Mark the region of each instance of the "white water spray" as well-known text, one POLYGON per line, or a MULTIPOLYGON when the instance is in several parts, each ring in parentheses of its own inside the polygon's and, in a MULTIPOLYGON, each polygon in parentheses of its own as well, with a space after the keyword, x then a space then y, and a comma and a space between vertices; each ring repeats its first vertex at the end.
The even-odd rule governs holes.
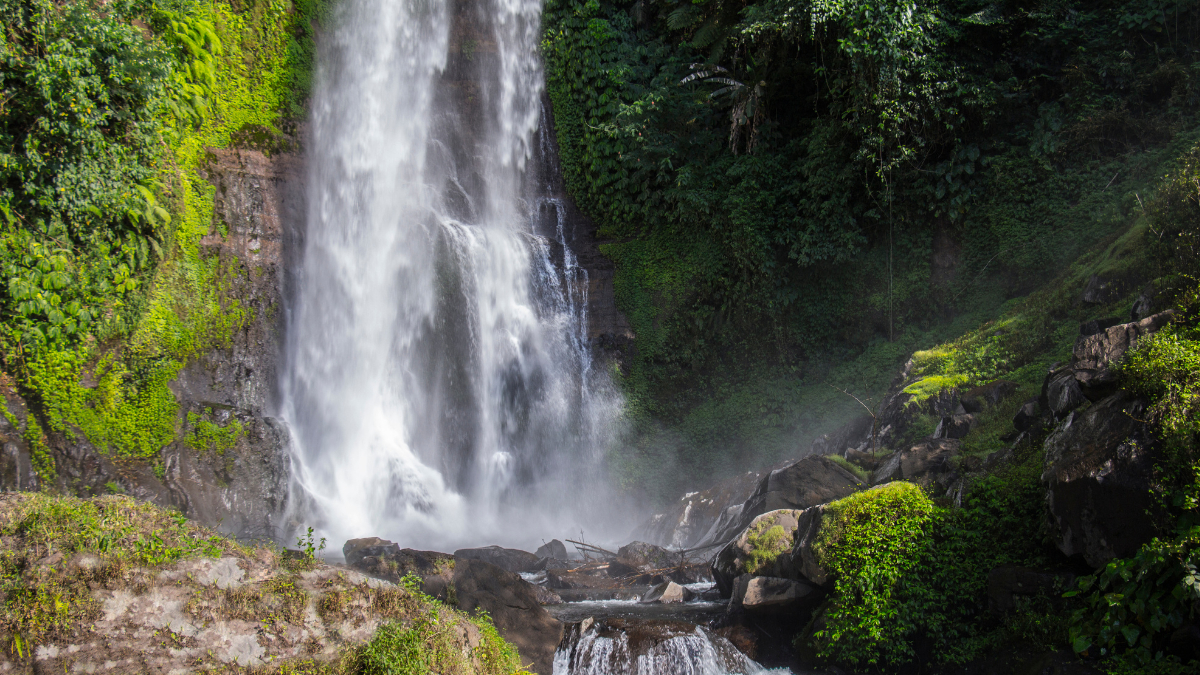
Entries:
POLYGON ((541 0, 479 0, 479 6, 454 9, 447 0, 345 0, 322 42, 312 114, 308 216, 289 319, 283 414, 293 435, 293 522, 316 525, 336 546, 347 538, 378 535, 408 546, 454 550, 453 546, 492 543, 534 545, 539 538, 577 531, 598 494, 600 461, 621 403, 591 363, 586 320, 587 272, 577 266, 562 234, 563 207, 552 198, 522 190, 539 118, 542 75, 536 54, 541 0), (552 263, 550 242, 533 231, 534 214, 550 207, 557 216, 562 263, 552 263))

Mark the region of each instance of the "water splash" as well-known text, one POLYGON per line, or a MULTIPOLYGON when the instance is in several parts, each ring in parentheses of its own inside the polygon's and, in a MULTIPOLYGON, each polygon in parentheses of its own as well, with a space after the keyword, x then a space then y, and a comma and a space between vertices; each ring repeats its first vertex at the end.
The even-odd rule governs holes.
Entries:
POLYGON ((592 367, 587 331, 587 272, 578 266, 563 232, 563 205, 544 191, 525 189, 525 175, 539 121, 542 75, 536 52, 541 0, 488 0, 451 10, 447 0, 349 0, 341 4, 320 51, 312 115, 308 216, 289 316, 283 414, 292 432, 294 522, 316 525, 335 545, 351 537, 379 535, 414 547, 442 548, 481 543, 531 544, 550 531, 572 531, 585 520, 600 492, 601 459, 622 406, 610 383, 592 367), (542 210, 552 210, 558 223, 554 243, 534 232, 533 222, 542 210), (495 48, 466 50, 464 35, 484 35, 495 48))

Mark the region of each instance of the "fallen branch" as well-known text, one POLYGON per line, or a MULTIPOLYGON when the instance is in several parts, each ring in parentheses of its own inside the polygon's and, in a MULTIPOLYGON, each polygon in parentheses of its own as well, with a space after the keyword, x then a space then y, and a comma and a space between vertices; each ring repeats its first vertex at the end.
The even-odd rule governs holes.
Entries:
POLYGON ((592 551, 601 553, 615 557, 619 554, 604 549, 597 546, 578 541, 567 539, 566 541, 575 545, 577 548, 582 547, 592 551))

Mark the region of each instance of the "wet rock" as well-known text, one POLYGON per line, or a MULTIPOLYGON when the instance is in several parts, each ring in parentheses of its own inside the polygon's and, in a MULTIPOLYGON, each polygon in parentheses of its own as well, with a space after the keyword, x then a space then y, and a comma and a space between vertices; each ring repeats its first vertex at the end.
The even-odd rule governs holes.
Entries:
POLYGON ((753 660, 758 658, 758 636, 751 630, 743 626, 728 626, 712 631, 717 635, 722 637, 729 641, 732 645, 749 658, 753 660))
POLYGON ((734 580, 745 574, 771 576, 783 576, 783 570, 791 569, 790 557, 801 511, 790 509, 770 511, 754 519, 748 527, 718 552, 712 564, 713 577, 723 597, 730 597, 734 590, 734 580), (756 555, 759 562, 755 566, 756 555))
POLYGON ((553 539, 536 550, 535 556, 539 558, 549 558, 561 560, 567 560, 569 557, 568 552, 564 543, 557 539, 553 539))
POLYGON ((456 552, 456 564, 453 578, 455 586, 458 608, 469 613, 481 609, 488 612, 501 636, 516 646, 524 663, 532 661, 532 670, 539 675, 552 675, 554 654, 563 634, 563 625, 547 613, 539 603, 535 587, 516 574, 484 560, 471 558, 460 558, 456 552))
POLYGON ((959 454, 962 442, 957 439, 927 439, 905 450, 894 453, 888 457, 872 477, 872 482, 876 484, 899 480, 907 480, 943 493, 958 475, 951 460, 959 454))
POLYGON ((690 601, 694 597, 694 593, 689 589, 672 581, 666 581, 651 588, 640 600, 641 603, 678 603, 690 601))
POLYGON ((582 624, 572 624, 566 632, 558 659, 562 674, 599 673, 619 675, 638 672, 669 673, 752 673, 762 670, 725 638, 690 623, 676 621, 609 618, 595 621, 583 631, 582 624))
POLYGON ((508 571, 516 573, 539 571, 539 557, 525 551, 497 546, 488 546, 475 548, 459 549, 454 552, 454 559, 459 560, 469 559, 485 561, 508 571))
POLYGON ((806 582, 774 577, 744 575, 736 579, 730 605, 731 609, 741 608, 747 612, 760 613, 774 613, 795 612, 806 606, 813 606, 824 595, 819 588, 806 582))
POLYGON ((1144 413, 1145 402, 1119 391, 1081 413, 1071 413, 1045 441, 1045 459, 1042 481, 1047 487, 1047 499, 1052 539, 1065 556, 1081 556, 1091 567, 1100 567, 1113 557, 1129 557, 1154 534, 1153 524, 1146 513, 1151 504, 1150 494, 1155 444, 1138 420, 1144 413))
POLYGON ((538 561, 535 571, 568 571, 577 567, 582 563, 576 561, 554 558, 543 558, 538 561))
POLYGON ((648 567, 652 569, 658 569, 677 565, 680 561, 680 555, 669 551, 659 546, 645 542, 635 541, 618 549, 618 561, 634 567, 648 567))
POLYGON ((856 465, 870 472, 876 470, 882 458, 875 455, 869 452, 862 452, 851 449, 846 452, 845 458, 856 465))
POLYGON ((1060 574, 1018 566, 1001 566, 990 570, 987 581, 987 592, 991 611, 998 613, 1005 613, 1015 608, 1015 596, 1025 596, 1044 595, 1056 598, 1061 595, 1062 591, 1073 583, 1074 576, 1068 573, 1060 574))
POLYGON ((608 563, 607 572, 610 577, 617 578, 622 578, 636 576, 641 571, 641 567, 636 567, 618 559, 608 563))
POLYGON ((552 590, 541 585, 534 585, 534 589, 538 603, 542 605, 556 605, 564 603, 561 596, 552 590))

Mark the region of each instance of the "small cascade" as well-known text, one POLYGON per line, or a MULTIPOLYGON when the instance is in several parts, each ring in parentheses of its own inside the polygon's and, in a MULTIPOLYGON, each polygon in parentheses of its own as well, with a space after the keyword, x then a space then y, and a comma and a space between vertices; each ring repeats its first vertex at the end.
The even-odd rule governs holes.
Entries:
POLYGON ((769 671, 743 654, 726 639, 704 628, 688 623, 659 620, 635 620, 610 618, 596 621, 590 619, 570 625, 555 656, 553 675, 755 675, 767 672, 790 674, 786 669, 769 671))

